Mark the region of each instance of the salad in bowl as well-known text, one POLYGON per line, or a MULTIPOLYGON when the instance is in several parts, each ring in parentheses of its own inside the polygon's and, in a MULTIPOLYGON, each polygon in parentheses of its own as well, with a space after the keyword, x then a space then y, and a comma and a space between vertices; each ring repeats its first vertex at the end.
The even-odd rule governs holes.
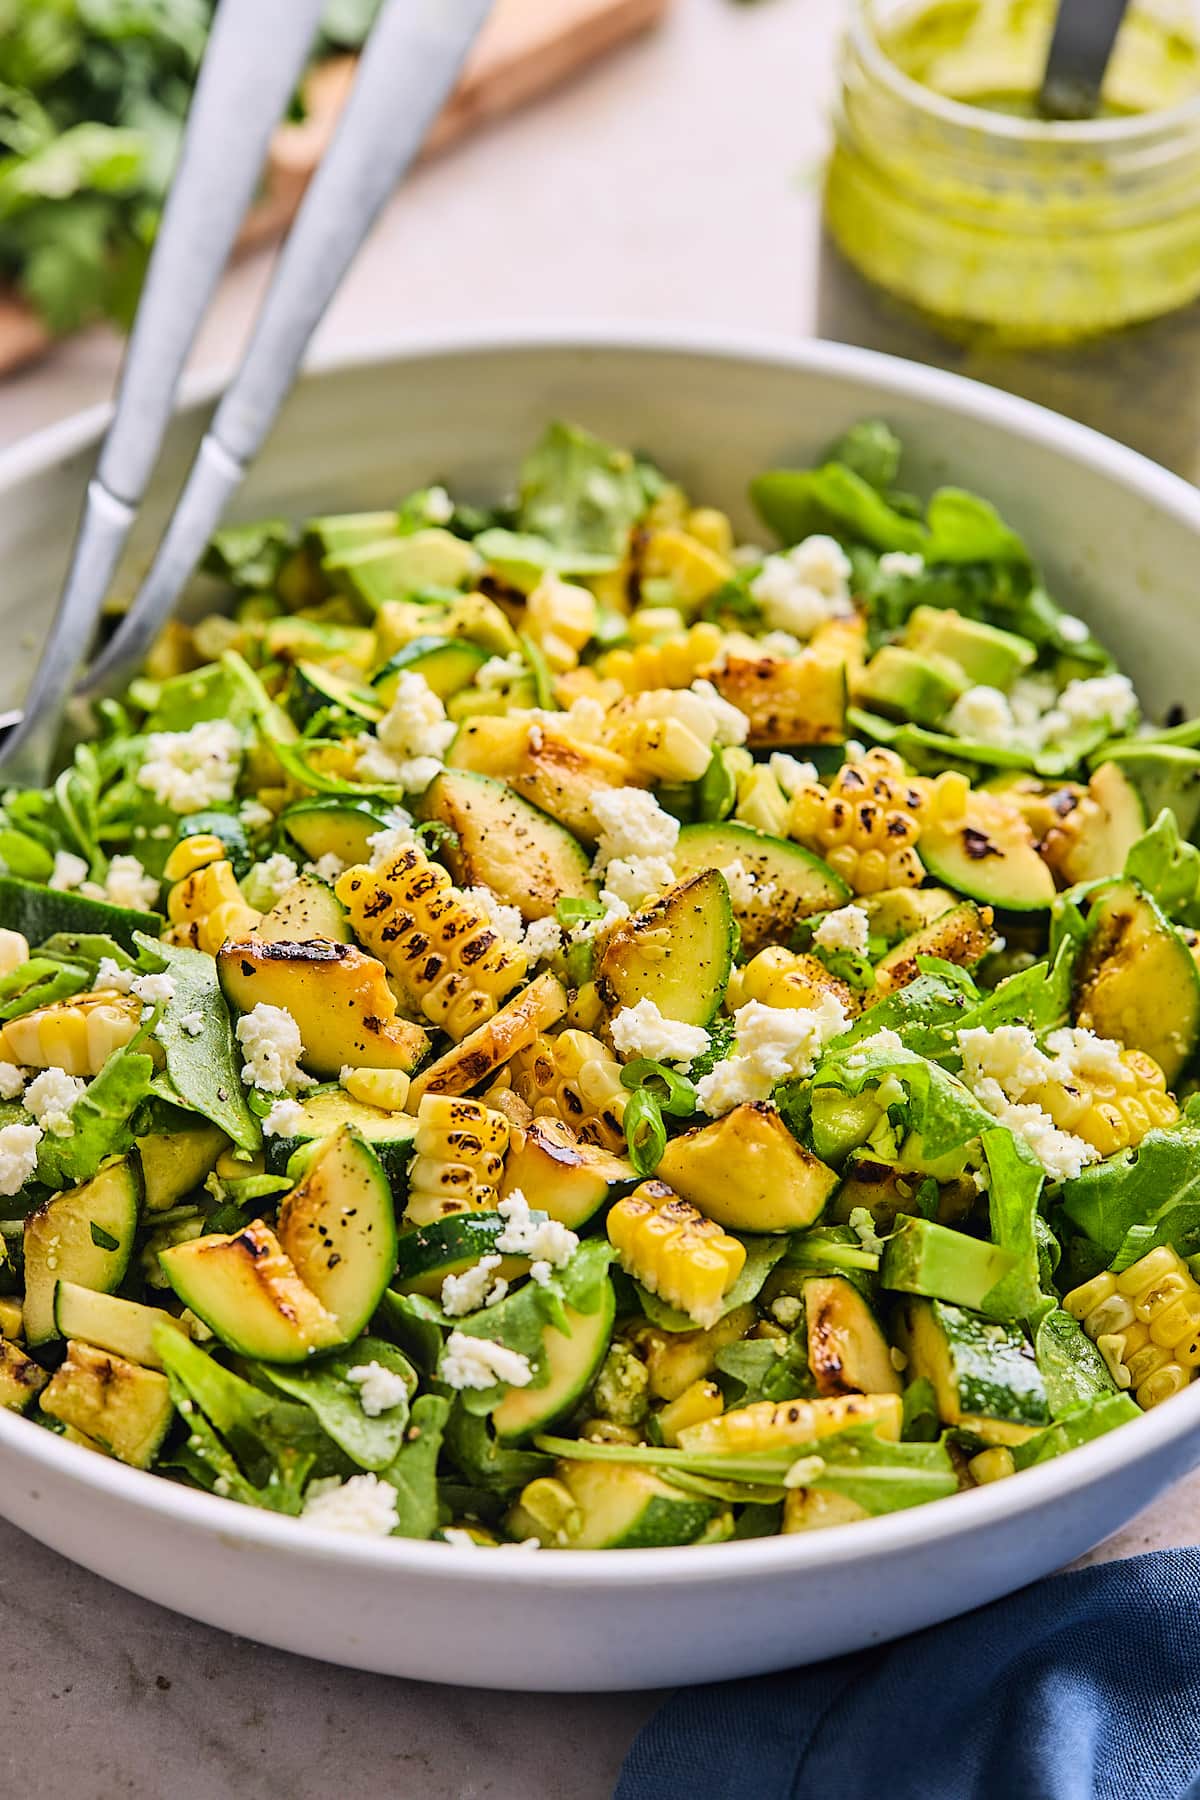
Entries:
POLYGON ((1200 721, 1153 721, 1089 624, 1056 605, 1019 533, 983 498, 949 485, 920 500, 904 489, 899 444, 885 423, 864 421, 815 468, 764 471, 751 488, 768 546, 737 542, 727 515, 639 455, 554 423, 518 467, 514 497, 484 507, 435 483, 382 512, 239 524, 217 534, 205 567, 223 591, 209 614, 170 625, 122 703, 107 702, 50 789, 5 792, 0 815, 0 1404, 92 1451, 211 1493, 339 1531, 490 1548, 623 1548, 699 1544, 820 1529, 1013 1477, 1169 1400, 1200 1368, 1200 1215, 1192 1198, 1200 1125, 1193 1070, 1200 1025, 1200 721))

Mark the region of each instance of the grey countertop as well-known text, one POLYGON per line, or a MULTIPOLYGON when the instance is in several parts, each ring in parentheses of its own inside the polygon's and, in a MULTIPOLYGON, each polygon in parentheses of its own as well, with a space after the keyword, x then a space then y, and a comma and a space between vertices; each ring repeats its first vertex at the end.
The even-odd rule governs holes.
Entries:
MULTIPOLYGON (((659 318, 790 331, 811 330, 815 315, 815 176, 824 143, 840 0, 676 0, 671 24, 569 88, 419 172, 385 216, 323 327, 321 342, 383 341, 422 326, 537 316, 659 318)), ((25 1705, 0 1740, 0 1771, 6 1791, 118 1800, 317 1800, 331 1794, 416 1796, 421 1800, 591 1800, 608 1794, 630 1737, 654 1708, 656 1695, 530 1697, 446 1690, 322 1666, 193 1625, 81 1571, 0 1523, 0 1610, 8 1691, 25 1705)), ((0 445, 110 394, 120 353, 115 337, 96 329, 0 390, 0 445)), ((265 254, 239 264, 227 281, 198 347, 198 367, 227 367, 240 344, 269 266, 265 254)), ((1193 1539, 1200 1491, 1198 1474, 1095 1554, 1112 1555, 1193 1539)))

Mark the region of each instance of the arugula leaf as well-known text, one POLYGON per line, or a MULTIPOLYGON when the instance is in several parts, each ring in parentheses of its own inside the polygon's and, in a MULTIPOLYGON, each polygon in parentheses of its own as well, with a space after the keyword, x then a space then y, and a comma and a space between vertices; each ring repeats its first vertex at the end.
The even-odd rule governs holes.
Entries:
POLYGON ((1093 1399, 1089 1404, 1070 1412, 1012 1449, 1013 1460, 1018 1470, 1049 1460, 1096 1438, 1121 1425, 1143 1416, 1140 1409, 1128 1394, 1111 1392, 1093 1399))
POLYGON ((401 1450, 409 1423, 409 1400, 418 1386, 417 1372, 399 1350, 382 1340, 366 1337, 309 1365, 281 1367, 258 1362, 248 1365, 256 1380, 309 1407, 322 1429, 360 1468, 377 1472, 392 1462, 401 1450), (404 1379, 409 1397, 375 1417, 364 1412, 361 1388, 348 1379, 350 1370, 373 1362, 404 1379))
POLYGON ((468 1482, 500 1495, 510 1494, 551 1470, 551 1460, 543 1454, 530 1450, 505 1448, 497 1442, 488 1419, 465 1409, 459 1400, 452 1407, 446 1427, 445 1450, 468 1482))
POLYGON ((1089 1239, 1105 1252, 1106 1262, 1119 1271, 1159 1245, 1169 1245, 1186 1257, 1200 1251, 1200 1097, 1193 1096, 1176 1126, 1149 1131, 1136 1148, 1128 1149, 1084 1169, 1079 1176, 1063 1184, 1061 1195, 1062 1212, 1089 1239))
POLYGON ((1182 839, 1174 812, 1164 807, 1153 824, 1129 849, 1123 873, 1138 882, 1169 916, 1177 917, 1195 902, 1200 885, 1200 849, 1182 839))
POLYGON ((777 1402, 813 1396, 817 1390, 809 1367, 804 1332, 792 1332, 785 1341, 768 1339, 745 1339, 728 1346, 717 1353, 715 1361, 727 1407, 741 1408, 762 1400, 777 1402))
POLYGON ((1026 566, 1029 562, 1028 551, 1019 536, 1008 527, 990 502, 957 487, 946 486, 937 490, 931 498, 927 509, 928 541, 925 554, 930 563, 1012 563, 1026 566))
POLYGON ((861 541, 880 551, 924 552, 927 536, 923 526, 898 512, 866 478, 844 463, 829 462, 819 468, 805 471, 776 469, 757 476, 750 484, 750 498, 763 520, 786 545, 794 545, 813 533, 824 532, 861 541))
POLYGON ((518 530, 542 537, 558 549, 620 561, 626 549, 630 531, 646 507, 645 493, 638 467, 629 453, 606 443, 577 426, 554 421, 520 468, 518 530))
POLYGON ((436 1470, 450 1403, 442 1394, 424 1394, 414 1401, 405 1443, 390 1464, 379 1472, 396 1490, 398 1522, 391 1535, 419 1539, 428 1539, 440 1523, 436 1470))
POLYGON ((1035 1356, 1044 1382, 1051 1414, 1054 1419, 1067 1415, 1107 1394, 1116 1392, 1116 1385, 1102 1356, 1074 1318, 1060 1308, 1054 1308, 1040 1321, 1035 1332, 1035 1356))
POLYGON ((295 548, 296 534, 293 525, 286 519, 267 519, 219 529, 211 538, 201 564, 202 569, 227 581, 240 590, 252 592, 273 591, 284 563, 295 548))
POLYGON ((134 940, 154 966, 169 972, 176 989, 154 1031, 164 1053, 170 1081, 185 1105, 220 1126, 238 1147, 255 1155, 261 1147, 261 1125, 247 1104, 240 1078, 241 1062, 213 958, 189 947, 164 944, 135 931, 134 940), (203 1029, 196 1037, 184 1030, 180 1021, 191 1012, 201 1015, 203 1029))
MULTIPOLYGON (((788 1238, 784 1236, 752 1236, 734 1233, 746 1249, 746 1259, 738 1278, 722 1300, 720 1318, 757 1296, 771 1271, 784 1255, 788 1247, 788 1238)), ((696 1321, 687 1314, 669 1305, 635 1281, 639 1301, 646 1316, 661 1329, 671 1332, 684 1332, 697 1330, 696 1321)))
POLYGON ((402 1294, 388 1288, 381 1299, 375 1328, 387 1327, 406 1354, 426 1376, 432 1376, 436 1371, 441 1355, 445 1333, 451 1323, 435 1302, 419 1294, 402 1294))
POLYGON ((852 427, 832 446, 827 461, 842 463, 880 492, 885 492, 893 486, 899 472, 902 449, 901 442, 883 420, 863 420, 852 427))

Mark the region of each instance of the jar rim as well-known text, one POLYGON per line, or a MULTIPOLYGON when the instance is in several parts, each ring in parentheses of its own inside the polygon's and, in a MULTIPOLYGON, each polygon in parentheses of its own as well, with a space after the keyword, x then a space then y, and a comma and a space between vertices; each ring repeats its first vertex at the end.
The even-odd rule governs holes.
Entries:
POLYGON ((1169 108, 1116 119, 1062 120, 1029 120, 975 106, 944 96, 907 75, 884 51, 869 19, 873 0, 857 0, 847 27, 847 36, 863 66, 878 83, 888 89, 897 100, 950 128, 1044 149, 1063 148, 1134 146, 1176 129, 1200 128, 1200 93, 1169 108))

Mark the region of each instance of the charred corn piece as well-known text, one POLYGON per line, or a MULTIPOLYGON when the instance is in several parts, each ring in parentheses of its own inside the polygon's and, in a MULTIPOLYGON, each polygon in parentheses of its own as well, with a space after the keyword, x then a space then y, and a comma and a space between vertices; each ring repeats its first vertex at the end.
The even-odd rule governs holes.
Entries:
POLYGON ((650 531, 643 546, 641 560, 642 583, 660 583, 669 589, 669 599, 692 612, 732 577, 734 569, 729 558, 689 531, 675 526, 667 526, 650 531))
POLYGON ((657 643, 643 643, 630 650, 623 647, 610 651, 600 658, 597 667, 602 676, 616 680, 627 693, 659 688, 688 688, 700 672, 718 658, 724 646, 725 634, 714 624, 699 621, 687 630, 665 638, 657 643))
POLYGON ((699 780, 711 761, 711 746, 677 719, 666 717, 657 719, 627 719, 613 730, 608 739, 608 747, 625 756, 638 777, 648 783, 666 782, 681 783, 699 780))
POLYGON ((482 909, 465 900, 446 871, 412 848, 401 851, 381 873, 361 864, 346 870, 335 882, 358 940, 380 958, 396 981, 403 1004, 446 1030, 456 1041, 495 1015, 502 1000, 524 979, 527 958, 520 947, 499 935, 482 909))
POLYGON ((190 836, 179 841, 172 850, 164 866, 163 874, 166 881, 172 883, 178 882, 202 868, 226 858, 225 846, 215 834, 203 833, 190 836))
POLYGON ((723 1298, 735 1282, 745 1262, 745 1247, 661 1182, 649 1180, 614 1205, 608 1214, 607 1232, 625 1270, 650 1291, 687 1314, 702 1328, 710 1327, 719 1318, 723 1298))
POLYGON ((677 1447, 681 1431, 720 1416, 724 1405, 718 1384, 708 1379, 698 1379, 689 1385, 679 1397, 663 1406, 658 1415, 658 1422, 664 1444, 677 1447))
POLYGON ((757 953, 741 970, 734 970, 725 1001, 730 1012, 752 1000, 778 1008, 809 1008, 818 1006, 825 995, 833 995, 850 1014, 858 1010, 857 997, 848 985, 831 974, 817 957, 803 953, 794 953, 780 946, 771 946, 757 953))
POLYGON ((597 604, 594 596, 588 589, 565 581, 552 574, 544 577, 529 595, 526 607, 525 627, 529 635, 541 649, 551 669, 559 674, 573 668, 579 663, 579 654, 596 630, 597 604))
MULTIPOLYGON (((238 885, 231 863, 222 856, 197 865, 171 887, 166 899, 171 941, 188 945, 214 955, 228 939, 248 937, 259 924, 262 915, 247 904, 238 885)), ((215 839, 200 836, 175 847, 180 852, 189 844, 220 843, 215 839)))
POLYGON ((789 835, 818 854, 859 894, 875 893, 887 887, 919 886, 925 872, 916 849, 923 814, 929 812, 934 781, 908 774, 900 758, 887 749, 875 748, 839 769, 827 787, 818 782, 805 783, 793 794, 788 821, 789 835))
POLYGON ((652 1398, 670 1402, 678 1398, 696 1381, 712 1375, 717 1354, 746 1335, 754 1327, 757 1315, 753 1304, 747 1304, 727 1312, 711 1329, 688 1332, 667 1332, 645 1321, 639 1321, 624 1330, 623 1335, 646 1365, 648 1392, 652 1398))
POLYGON ((601 1040, 582 1030, 570 1029, 551 1037, 544 1034, 510 1060, 509 1069, 513 1088, 536 1116, 554 1117, 571 1126, 580 1139, 618 1153, 625 1149, 623 1117, 629 1094, 621 1082, 621 1065, 601 1040))
POLYGON ((1200 1288, 1184 1261, 1167 1245, 1151 1251, 1117 1275, 1108 1270, 1067 1294, 1062 1304, 1081 1323, 1086 1334, 1095 1341, 1119 1388, 1131 1389, 1140 1407, 1151 1408, 1189 1384, 1200 1365, 1200 1288))
POLYGON ((1075 1078, 1069 1083, 1049 1082, 1031 1092, 1028 1098, 1050 1114, 1057 1126, 1084 1139, 1103 1156, 1138 1145, 1150 1130, 1168 1127, 1179 1119, 1179 1108, 1167 1091, 1162 1069, 1150 1054, 1136 1050, 1123 1050, 1119 1057, 1119 1069, 1075 1078))
POLYGON ((58 1068, 73 1076, 91 1077, 97 1074, 111 1053, 127 1044, 136 1034, 141 1021, 142 1003, 132 996, 101 992, 52 1003, 8 1022, 0 1032, 0 1060, 34 1068, 58 1068))
POLYGON ((710 507, 698 507, 691 510, 687 515, 686 528, 689 535, 703 544, 718 556, 728 559, 734 547, 734 537, 732 525, 727 515, 718 509, 710 507))
POLYGON ((498 1204, 498 1188, 510 1129, 506 1116, 473 1100, 427 1093, 419 1105, 414 1143, 415 1155, 410 1172, 406 1224, 428 1225, 443 1217, 471 1210, 494 1210, 498 1204))
POLYGON ((902 1409, 900 1395, 855 1394, 810 1400, 793 1400, 782 1403, 763 1401, 724 1414, 718 1418, 685 1428, 679 1435, 680 1446, 695 1453, 745 1453, 766 1450, 783 1445, 805 1444, 855 1425, 871 1425, 882 1439, 898 1440, 902 1409))
POLYGON ((983 1485, 1005 1478, 1015 1473, 1015 1463, 1010 1449, 1004 1446, 995 1446, 979 1453, 968 1461, 969 1473, 976 1484, 983 1485))

